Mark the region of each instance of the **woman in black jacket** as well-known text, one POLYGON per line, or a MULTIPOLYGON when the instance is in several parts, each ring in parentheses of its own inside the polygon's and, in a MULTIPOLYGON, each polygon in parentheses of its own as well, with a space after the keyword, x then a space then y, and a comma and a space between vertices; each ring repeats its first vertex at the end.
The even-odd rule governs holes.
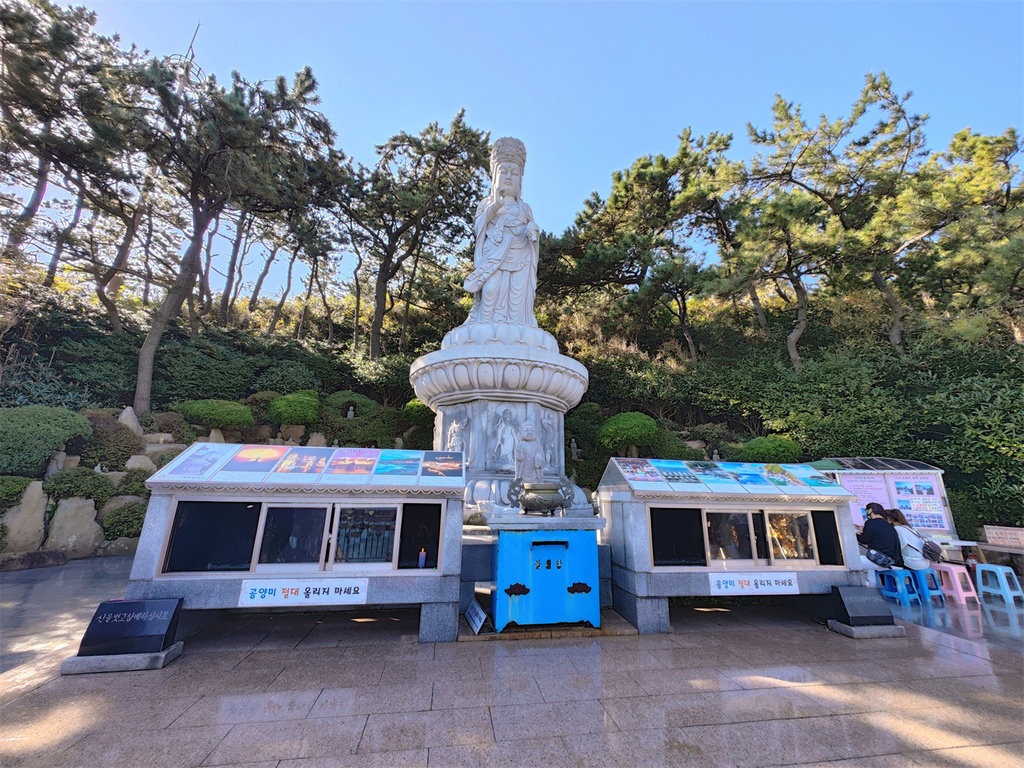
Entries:
MULTIPOLYGON (((882 514, 883 509, 880 504, 873 502, 867 505, 866 510, 867 518, 863 526, 857 528, 857 538, 859 543, 870 549, 874 549, 887 555, 892 558, 897 566, 902 567, 901 549, 898 535, 894 527, 882 514)), ((869 562, 866 558, 862 558, 865 562, 869 562)))

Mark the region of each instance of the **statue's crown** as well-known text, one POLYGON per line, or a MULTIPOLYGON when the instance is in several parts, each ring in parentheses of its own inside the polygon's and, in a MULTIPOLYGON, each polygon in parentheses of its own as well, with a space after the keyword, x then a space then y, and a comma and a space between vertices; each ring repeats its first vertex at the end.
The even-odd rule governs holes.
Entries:
POLYGON ((503 162, 512 162, 517 164, 521 169, 525 169, 526 155, 526 151, 525 146, 521 140, 510 137, 503 137, 496 140, 492 145, 490 162, 492 174, 499 164, 503 162))

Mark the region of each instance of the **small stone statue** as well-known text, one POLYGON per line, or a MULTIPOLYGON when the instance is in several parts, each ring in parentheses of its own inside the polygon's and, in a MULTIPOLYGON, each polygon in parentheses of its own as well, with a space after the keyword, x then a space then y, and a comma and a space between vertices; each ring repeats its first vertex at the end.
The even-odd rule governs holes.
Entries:
POLYGON ((544 456, 546 464, 551 467, 554 463, 556 438, 556 421, 554 415, 549 412, 545 412, 541 420, 542 428, 542 441, 544 448, 544 456))
POLYGON ((394 450, 400 450, 404 448, 404 441, 402 437, 398 436, 394 439, 394 450))
POLYGON ((446 450, 462 452, 468 455, 469 441, 469 419, 466 413, 466 408, 462 405, 458 405, 453 409, 452 416, 452 421, 448 428, 446 439, 446 450))
POLYGON ((505 407, 500 414, 495 414, 495 420, 493 428, 494 448, 490 457, 497 463, 499 469, 508 469, 514 467, 514 458, 515 450, 520 439, 517 432, 518 424, 512 409, 505 407))
POLYGON ((537 441, 536 428, 532 422, 525 422, 522 427, 519 434, 519 441, 514 451, 515 463, 515 476, 525 483, 538 483, 543 482, 543 469, 544 461, 543 450, 537 441))
POLYGON ((579 460, 581 457, 581 453, 579 450, 577 442, 575 438, 571 438, 570 441, 570 447, 569 445, 571 459, 575 460, 579 460))
POLYGON ((350 405, 347 412, 346 417, 346 418, 351 419, 355 418, 355 407, 350 405))
POLYGON ((537 327, 534 311, 539 253, 539 228, 534 220, 531 208, 521 198, 521 186, 526 157, 525 145, 518 139, 507 137, 494 141, 491 154, 492 190, 477 209, 475 222, 476 242, 473 270, 464 283, 463 289, 475 296, 467 323, 504 323, 523 326, 537 327))

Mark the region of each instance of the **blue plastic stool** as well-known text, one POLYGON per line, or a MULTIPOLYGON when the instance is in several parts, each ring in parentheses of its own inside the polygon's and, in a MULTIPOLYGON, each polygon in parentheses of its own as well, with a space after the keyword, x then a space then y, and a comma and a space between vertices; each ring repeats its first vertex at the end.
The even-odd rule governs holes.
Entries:
POLYGON ((941 584, 935 571, 931 568, 920 570, 911 570, 915 582, 915 586, 922 602, 930 604, 935 597, 939 598, 940 604, 945 605, 945 597, 941 589, 941 584))
POLYGON ((982 601, 986 601, 986 595, 999 595, 1007 605, 1015 604, 1015 599, 1020 598, 1024 603, 1024 594, 1013 570, 1006 566, 983 564, 977 564, 976 570, 977 591, 982 601))
POLYGON ((922 603, 921 597, 917 590, 915 579, 912 571, 904 569, 877 570, 878 586, 883 596, 897 600, 901 605, 908 606, 913 602, 922 603))

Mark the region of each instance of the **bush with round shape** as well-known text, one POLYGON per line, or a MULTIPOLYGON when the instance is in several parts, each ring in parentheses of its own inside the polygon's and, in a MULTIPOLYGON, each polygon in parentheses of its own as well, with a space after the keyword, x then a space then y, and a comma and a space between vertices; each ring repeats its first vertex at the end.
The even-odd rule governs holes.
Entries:
POLYGON ((131 538, 138 537, 141 533, 148 505, 146 502, 137 501, 128 503, 106 514, 102 523, 105 539, 111 541, 123 537, 131 538))
POLYGON ((302 391, 287 395, 280 396, 271 401, 267 410, 267 418, 270 423, 282 425, 303 425, 308 426, 316 422, 320 409, 320 400, 314 391, 302 391))
POLYGON ((420 427, 425 427, 432 426, 434 422, 435 416, 434 412, 425 404, 417 398, 415 398, 407 403, 403 408, 402 413, 403 418, 411 424, 420 427))
POLYGON ((600 405, 594 402, 587 402, 579 405, 566 415, 564 423, 566 433, 576 438, 579 445, 588 447, 597 445, 597 434, 606 420, 603 415, 600 405))
POLYGON ((144 498, 148 498, 150 494, 150 490, 145 486, 145 481, 154 473, 142 468, 133 468, 127 470, 117 485, 116 490, 116 495, 129 495, 140 496, 144 498))
POLYGON ((327 406, 341 412, 345 416, 350 406, 354 408, 355 416, 359 417, 369 415, 382 407, 380 403, 362 394, 349 390, 344 390, 334 393, 325 398, 323 402, 327 406))
POLYGON ((79 449, 83 466, 90 467, 99 465, 109 470, 119 471, 123 470, 128 459, 132 456, 143 452, 144 448, 142 441, 130 429, 108 413, 101 411, 88 411, 84 412, 92 428, 92 436, 83 440, 79 449))
POLYGON ((213 399, 203 400, 186 401, 180 404, 178 409, 188 422, 200 424, 211 429, 238 429, 255 425, 250 407, 237 402, 213 399))
POLYGON ((608 419, 598 432, 598 443, 609 450, 621 454, 629 449, 644 445, 649 445, 656 439, 658 432, 657 424, 652 417, 638 412, 628 412, 615 415, 608 419))
POLYGON ((329 407, 321 408, 320 416, 314 427, 314 431, 320 432, 325 435, 328 444, 336 441, 340 446, 392 448, 395 438, 401 434, 402 417, 396 409, 383 407, 366 416, 359 416, 349 419, 344 413, 329 407))
POLYGON ((176 443, 190 445, 195 442, 197 435, 195 431, 180 412, 174 411, 168 411, 153 414, 155 425, 155 432, 170 433, 176 443))
POLYGON ((293 393, 303 390, 312 390, 318 392, 322 389, 322 382, 311 369, 302 363, 291 361, 277 362, 257 376, 253 384, 253 388, 256 392, 267 391, 275 391, 285 393, 293 393))
POLYGON ((254 419, 256 425, 265 425, 269 423, 268 418, 268 411, 270 403, 277 398, 282 396, 280 392, 270 390, 257 392, 244 399, 243 403, 251 409, 254 419))
POLYGON ((98 510, 116 493, 115 485, 105 476, 90 469, 82 467, 65 470, 47 476, 43 483, 43 491, 55 502, 69 498, 88 498, 94 501, 98 510))
POLYGON ((50 457, 66 443, 76 437, 89 437, 92 433, 92 428, 86 416, 61 408, 36 405, 21 407, 0 409, 0 474, 21 475, 31 477, 42 476, 50 457))
POLYGON ((799 444, 787 438, 776 435, 755 438, 744 445, 737 458, 742 462, 785 463, 794 463, 799 461, 803 454, 803 450, 799 444))

